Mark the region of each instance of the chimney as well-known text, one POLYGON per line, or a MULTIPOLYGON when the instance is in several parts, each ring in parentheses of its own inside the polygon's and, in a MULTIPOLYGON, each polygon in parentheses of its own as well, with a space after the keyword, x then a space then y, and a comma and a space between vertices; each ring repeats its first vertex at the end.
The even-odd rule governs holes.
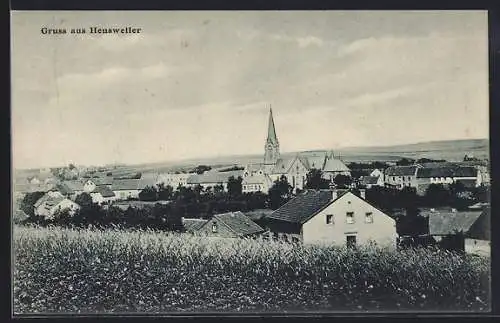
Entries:
POLYGON ((360 195, 360 196, 364 201, 366 198, 365 191, 366 193, 365 189, 359 189, 360 195))
POLYGON ((332 194, 332 200, 336 200, 338 196, 337 190, 335 188, 331 190, 332 194))

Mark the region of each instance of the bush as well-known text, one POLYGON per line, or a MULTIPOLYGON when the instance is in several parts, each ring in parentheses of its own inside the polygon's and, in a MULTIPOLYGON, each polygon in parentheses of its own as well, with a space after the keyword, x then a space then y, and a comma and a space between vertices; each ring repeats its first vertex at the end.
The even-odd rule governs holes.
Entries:
POLYGON ((14 227, 14 313, 43 313, 67 312, 78 313, 204 311, 263 311, 390 310, 489 310, 489 258, 462 256, 453 253, 423 249, 411 249, 398 252, 373 247, 361 247, 357 249, 295 245, 271 241, 232 239, 210 239, 183 234, 166 234, 149 231, 127 231, 113 230, 103 231, 14 227))

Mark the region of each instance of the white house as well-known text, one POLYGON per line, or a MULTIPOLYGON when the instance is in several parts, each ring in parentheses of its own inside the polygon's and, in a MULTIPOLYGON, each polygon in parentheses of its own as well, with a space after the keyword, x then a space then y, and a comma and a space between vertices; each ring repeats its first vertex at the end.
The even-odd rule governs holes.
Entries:
POLYGON ((270 188, 273 184, 273 182, 269 176, 267 175, 255 175, 251 176, 247 176, 243 178, 242 185, 242 192, 244 193, 257 192, 261 192, 267 194, 270 188))
POLYGON ((114 192, 109 188, 105 185, 98 185, 91 193, 90 191, 90 195, 92 198, 93 203, 101 204, 106 203, 108 203, 116 200, 116 196, 114 192))
POLYGON ((174 188, 175 190, 178 186, 182 186, 186 187, 187 185, 187 180, 190 176, 195 175, 197 174, 195 173, 182 173, 176 174, 170 173, 166 173, 164 174, 159 174, 157 180, 157 184, 162 183, 166 186, 170 186, 174 188))
POLYGON ((397 239, 396 224, 394 219, 370 204, 365 200, 363 190, 360 197, 347 190, 306 190, 267 216, 268 222, 268 228, 276 237, 294 241, 301 241, 306 244, 339 245, 363 245, 371 242, 381 246, 395 247, 397 239))
POLYGON ((384 185, 384 183, 383 176, 363 176, 361 179, 361 184, 368 189, 372 188, 374 186, 378 186, 383 187, 384 185))
POLYGON ((79 205, 69 199, 64 197, 57 191, 52 192, 47 194, 42 197, 36 202, 34 206, 35 210, 34 211, 35 215, 44 217, 46 219, 53 219, 55 214, 64 210, 68 210, 70 214, 74 214, 80 207, 79 205))
POLYGON ((116 180, 113 180, 112 186, 112 190, 115 195, 115 200, 137 199, 141 190, 140 185, 139 179, 120 179, 116 180))

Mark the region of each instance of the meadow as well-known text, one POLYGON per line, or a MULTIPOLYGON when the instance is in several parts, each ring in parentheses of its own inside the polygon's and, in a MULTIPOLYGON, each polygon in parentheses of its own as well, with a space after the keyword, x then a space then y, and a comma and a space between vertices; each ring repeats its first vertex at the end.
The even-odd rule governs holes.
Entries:
POLYGON ((374 247, 366 247, 355 249, 296 245, 273 241, 233 239, 212 239, 184 234, 147 231, 97 230, 76 230, 56 228, 25 227, 15 225, 13 233, 13 290, 15 314, 50 313, 197 312, 246 312, 265 311, 270 312, 329 311, 484 311, 489 310, 489 282, 490 262, 488 258, 422 249, 396 251, 374 247))

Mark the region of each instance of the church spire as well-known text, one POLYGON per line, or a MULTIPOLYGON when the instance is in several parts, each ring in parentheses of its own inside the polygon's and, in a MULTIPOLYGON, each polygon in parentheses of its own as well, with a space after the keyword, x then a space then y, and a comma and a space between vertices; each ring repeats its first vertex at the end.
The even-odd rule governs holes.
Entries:
MULTIPOLYGON (((277 163, 277 161, 280 157, 279 148, 279 144, 276 133, 271 106, 269 106, 268 134, 267 139, 265 144, 264 165, 271 167, 277 163)), ((267 171, 271 171, 268 168, 267 171)))
POLYGON ((278 143, 278 140, 276 134, 274 122, 273 118, 272 109, 270 105, 269 107, 269 112, 268 131, 267 142, 276 143, 278 143))

